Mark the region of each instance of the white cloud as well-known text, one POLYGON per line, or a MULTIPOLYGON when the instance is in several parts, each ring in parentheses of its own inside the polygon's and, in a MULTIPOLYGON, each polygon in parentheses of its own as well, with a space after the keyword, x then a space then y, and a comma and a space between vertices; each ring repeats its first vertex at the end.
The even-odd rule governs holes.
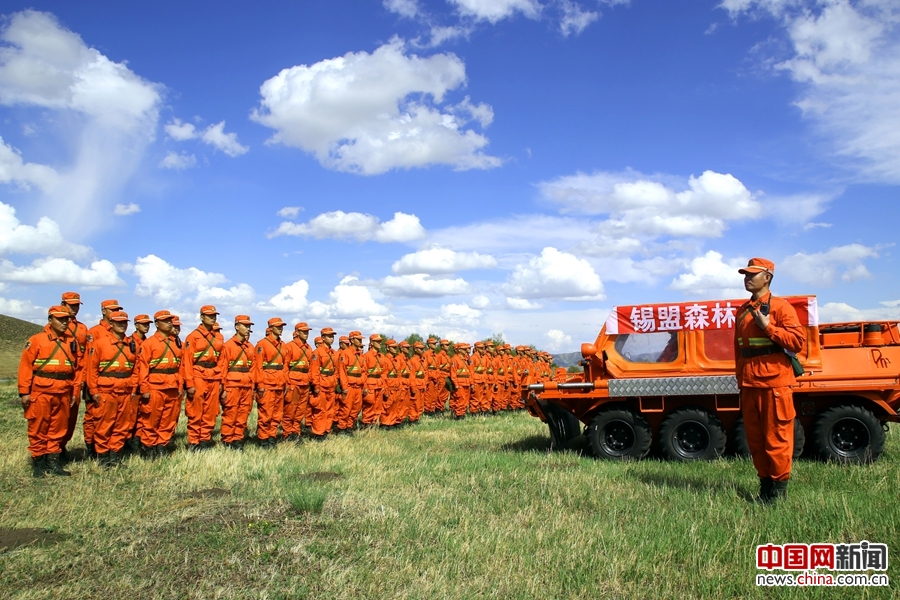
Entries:
POLYGON ((478 295, 473 297, 470 303, 473 308, 479 309, 483 309, 487 308, 490 304, 490 300, 487 296, 483 295, 478 295))
POLYGON ((533 251, 535 246, 549 245, 566 247, 581 241, 588 241, 596 235, 590 231, 590 223, 582 219, 547 215, 534 214, 513 216, 504 219, 476 222, 468 225, 448 227, 428 232, 429 241, 441 247, 464 250, 500 252, 533 251))
POLYGON ((133 270, 139 279, 134 292, 139 297, 151 297, 160 304, 171 306, 183 301, 191 306, 207 303, 221 304, 233 308, 245 308, 253 301, 255 294, 251 286, 243 283, 227 288, 218 285, 228 281, 223 274, 206 272, 194 267, 183 269, 175 267, 156 255, 151 254, 137 259, 133 270))
POLYGON ((562 16, 560 22, 560 32, 566 37, 572 34, 578 35, 593 22, 597 20, 600 16, 598 12, 584 10, 576 3, 569 0, 561 0, 560 4, 562 12, 562 16))
POLYGON ((158 86, 143 79, 128 69, 125 64, 112 61, 95 49, 87 46, 78 35, 66 29, 50 14, 28 10, 11 15, 0 33, 0 39, 5 45, 0 48, 0 105, 39 107, 66 114, 59 122, 76 131, 72 163, 63 168, 56 168, 60 181, 44 199, 65 226, 83 235, 102 224, 96 207, 115 197, 139 166, 146 147, 154 138, 161 96, 158 86))
POLYGON ((546 332, 546 337, 548 341, 547 346, 549 350, 558 351, 571 348, 572 342, 572 337, 557 329, 552 329, 546 332))
POLYGON ((296 218, 303 208, 298 206, 288 206, 284 207, 277 212, 277 215, 286 218, 291 219, 296 218))
POLYGON ((797 281, 813 285, 826 286, 833 284, 838 279, 843 282, 850 282, 871 277, 871 274, 863 263, 864 259, 871 258, 879 258, 876 249, 859 244, 852 244, 832 248, 825 252, 808 254, 801 252, 785 258, 780 265, 776 265, 776 277, 780 272, 797 281))
POLYGON ((746 265, 747 261, 743 258, 736 258, 724 263, 722 254, 711 250, 704 255, 696 257, 690 262, 689 271, 679 275, 669 284, 669 289, 681 291, 691 296, 717 299, 741 297, 746 294, 743 285, 743 276, 737 271, 746 265))
POLYGON ((728 221, 758 218, 761 212, 760 204, 740 181, 731 175, 705 171, 698 177, 690 176, 687 189, 678 191, 655 178, 651 178, 632 171, 621 173, 597 173, 590 175, 580 173, 539 184, 542 194, 548 199, 561 205, 563 212, 587 214, 607 214, 611 217, 599 225, 599 232, 612 237, 651 236, 671 236, 720 237, 727 228, 728 221))
POLYGON ((477 20, 487 21, 494 23, 519 13, 534 20, 539 17, 543 6, 536 0, 449 0, 456 6, 459 13, 464 16, 471 17, 477 20))
POLYGON ((42 317, 46 317, 46 311, 41 307, 35 306, 28 300, 9 299, 0 297, 0 314, 12 316, 24 319, 36 319, 42 317))
POLYGON ((777 197, 762 199, 763 212, 781 223, 790 223, 807 224, 814 218, 825 212, 832 201, 843 193, 843 189, 835 192, 823 194, 802 194, 784 197, 777 197))
POLYGON ((503 287, 508 296, 518 298, 560 298, 570 300, 597 300, 604 299, 604 288, 600 278, 588 261, 550 247, 542 249, 541 255, 531 258, 527 264, 518 264, 503 287))
POLYGON ((139 205, 135 203, 130 203, 126 205, 119 203, 114 208, 114 214, 120 216, 125 216, 141 212, 141 209, 139 205))
POLYGON ((163 127, 169 137, 177 141, 184 141, 198 139, 232 157, 241 156, 250 149, 237 141, 237 134, 224 132, 225 121, 211 125, 202 131, 198 131, 194 125, 189 123, 183 123, 179 118, 174 118, 172 122, 163 127))
POLYGON ((387 307, 376 302, 370 290, 359 282, 356 276, 347 276, 330 292, 328 302, 312 302, 308 308, 309 314, 317 318, 361 318, 390 315, 387 307))
POLYGON ((419 273, 405 275, 385 277, 381 284, 381 288, 384 293, 391 296, 408 297, 435 297, 471 293, 471 286, 463 278, 449 279, 432 279, 427 274, 419 273))
POLYGON ((326 168, 368 175, 379 174, 395 168, 411 168, 443 163, 457 169, 492 168, 501 165, 500 159, 483 154, 488 138, 466 127, 473 119, 485 125, 484 116, 491 108, 481 103, 474 112, 469 101, 454 106, 445 103, 445 95, 466 84, 465 65, 454 53, 436 54, 426 58, 407 54, 404 42, 396 38, 371 53, 358 52, 308 65, 300 65, 285 69, 261 85, 261 106, 251 114, 254 120, 276 131, 269 142, 298 147, 314 155, 326 168))
POLYGON ((271 309, 277 312, 288 314, 298 314, 307 308, 308 304, 307 296, 309 289, 309 284, 302 279, 287 286, 281 288, 281 290, 266 303, 262 304, 261 309, 266 310, 271 309))
POLYGON ((184 170, 196 166, 197 162, 195 155, 183 152, 179 154, 170 150, 160 162, 158 166, 165 169, 184 170))
POLYGON ((456 252, 447 248, 433 247, 402 256, 398 261, 394 262, 391 268, 394 273, 401 274, 414 274, 418 273, 431 274, 448 274, 471 269, 489 269, 497 266, 497 261, 493 256, 476 253, 456 252))
POLYGON ((827 323, 870 320, 900 320, 900 301, 879 302, 883 307, 863 309, 859 309, 845 303, 837 302, 830 302, 819 306, 819 313, 820 323, 827 323))
POLYGON ((0 255, 9 254, 40 254, 54 256, 76 258, 86 258, 92 253, 88 247, 68 242, 63 236, 57 223, 48 217, 41 217, 36 226, 24 225, 17 219, 15 208, 0 201, 0 255))
POLYGON ((51 192, 59 182, 59 176, 53 168, 43 165, 32 163, 25 163, 18 151, 12 147, 4 143, 0 136, 0 183, 13 183, 26 190, 33 184, 45 192, 51 192))
POLYGON ((466 304, 449 304, 440 306, 438 323, 447 324, 457 326, 474 327, 478 325, 483 313, 479 310, 471 307, 466 304))
POLYGON ((507 297, 506 302, 508 307, 515 310, 536 310, 544 307, 542 305, 523 298, 519 298, 507 297))
POLYGON ((383 0, 384 7, 388 10, 408 18, 414 18, 419 15, 419 8, 416 0, 383 0))
POLYGON ((900 133, 895 126, 900 119, 900 39, 897 29, 900 22, 900 7, 895 0, 865 0, 857 2, 846 0, 724 0, 721 5, 735 18, 746 11, 754 16, 769 14, 779 21, 789 39, 792 54, 785 60, 775 63, 775 68, 786 72, 801 85, 801 95, 795 103, 832 143, 835 153, 856 160, 856 166, 863 176, 873 180, 894 183, 900 182, 900 133))
POLYGON ((321 214, 306 223, 299 224, 283 221, 276 230, 267 236, 271 238, 282 235, 289 235, 311 237, 318 239, 330 238, 343 239, 351 239, 362 242, 367 241, 375 241, 383 243, 403 243, 421 239, 426 233, 417 216, 399 212, 395 213, 391 220, 381 223, 379 219, 373 215, 355 212, 346 213, 340 210, 321 214))
POLYGON ((88 268, 82 267, 71 260, 63 258, 41 258, 24 267, 17 267, 10 261, 0 258, 0 281, 29 284, 62 284, 92 286, 116 286, 125 285, 124 281, 119 277, 115 266, 109 260, 100 260, 92 262, 88 268))

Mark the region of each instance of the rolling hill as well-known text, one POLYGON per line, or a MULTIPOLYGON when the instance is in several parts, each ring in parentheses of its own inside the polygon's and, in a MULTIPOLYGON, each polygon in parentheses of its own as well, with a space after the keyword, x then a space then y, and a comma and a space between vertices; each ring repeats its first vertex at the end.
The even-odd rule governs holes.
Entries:
POLYGON ((4 315, 0 315, 0 380, 15 380, 20 356, 23 348, 29 337, 40 331, 43 326, 4 315))

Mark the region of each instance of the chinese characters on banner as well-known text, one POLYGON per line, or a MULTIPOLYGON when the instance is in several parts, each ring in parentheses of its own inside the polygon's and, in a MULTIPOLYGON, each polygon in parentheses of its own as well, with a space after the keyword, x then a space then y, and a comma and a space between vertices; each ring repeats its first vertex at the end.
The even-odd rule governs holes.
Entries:
MULTIPOLYGON (((647 333, 684 330, 733 329, 740 308, 747 300, 719 300, 713 301, 614 307, 606 323, 607 334, 647 333)), ((782 297, 793 305, 803 326, 818 326, 817 302, 815 296, 782 297)))

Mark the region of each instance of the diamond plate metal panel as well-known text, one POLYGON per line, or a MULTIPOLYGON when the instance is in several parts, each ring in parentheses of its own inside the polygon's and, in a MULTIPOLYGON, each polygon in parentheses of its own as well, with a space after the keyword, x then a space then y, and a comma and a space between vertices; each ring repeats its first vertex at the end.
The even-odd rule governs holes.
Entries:
POLYGON ((726 394, 738 394, 738 388, 735 376, 700 376, 694 377, 646 378, 636 379, 617 379, 609 380, 609 396, 614 397, 643 396, 672 396, 726 394))

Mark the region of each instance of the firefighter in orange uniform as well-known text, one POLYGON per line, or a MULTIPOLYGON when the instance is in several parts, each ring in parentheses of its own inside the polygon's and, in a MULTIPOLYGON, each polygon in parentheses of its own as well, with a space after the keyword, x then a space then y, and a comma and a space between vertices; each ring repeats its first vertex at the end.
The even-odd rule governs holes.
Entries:
MULTIPOLYGON (((90 456, 96 457, 93 441, 93 433, 100 408, 98 403, 94 402, 85 389, 83 393, 85 401, 85 408, 83 420, 83 435, 86 447, 90 456)), ((122 310, 117 300, 109 299, 101 302, 101 320, 95 325, 89 328, 87 337, 88 345, 95 339, 105 336, 111 335, 110 329, 109 316, 112 312, 122 310)), ((84 367, 84 360, 80 366, 84 367)))
POLYGON ((398 379, 400 386, 400 391, 399 395, 400 405, 397 410, 397 425, 403 425, 410 418, 411 404, 411 383, 412 373, 409 365, 410 345, 406 340, 402 340, 398 345, 398 353, 396 359, 399 359, 399 375, 398 379))
POLYGON ((410 383, 411 389, 411 398, 409 416, 409 420, 411 424, 418 424, 424 411, 427 391, 428 389, 428 377, 424 361, 425 345, 418 341, 413 344, 413 354, 408 361, 409 369, 411 373, 410 383))
POLYGON ((421 356, 426 375, 426 386, 424 404, 424 413, 431 415, 436 411, 437 397, 437 392, 438 370, 435 358, 438 340, 433 337, 429 337, 426 343, 427 347, 421 356))
POLYGON ((749 449, 760 480, 759 501, 769 503, 786 497, 794 444, 793 421, 796 416, 791 389, 797 383, 787 351, 797 353, 803 350, 805 343, 805 331, 794 308, 785 300, 772 296, 769 287, 776 268, 772 262, 762 258, 752 258, 746 268, 738 270, 744 277, 745 289, 751 293, 751 300, 739 308, 735 323, 735 345, 736 377, 740 392, 741 407, 749 449))
POLYGON ((99 407, 94 432, 94 447, 100 465, 108 468, 120 465, 125 444, 132 434, 137 420, 138 399, 137 394, 136 345, 126 333, 129 319, 125 312, 115 311, 109 315, 110 335, 101 336, 91 342, 85 366, 85 383, 91 396, 99 407))
POLYGON ((309 373, 312 351, 307 342, 310 327, 303 321, 294 326, 293 340, 285 345, 285 360, 288 365, 288 378, 289 390, 285 400, 284 412, 282 422, 282 434, 286 440, 295 442, 300 440, 301 434, 301 426, 304 421, 310 422, 309 410, 310 384, 309 373))
POLYGON ((484 343, 478 340, 474 345, 474 350, 473 354, 470 358, 470 365, 472 369, 472 386, 473 391, 470 403, 470 414, 480 414, 488 411, 485 405, 486 391, 486 374, 487 370, 484 358, 484 343))
POLYGON ((484 353, 483 358, 485 370, 485 385, 484 414, 490 414, 492 411, 494 397, 496 389, 495 353, 494 345, 491 340, 484 340, 484 353))
POLYGON ((311 434, 314 440, 322 442, 331 430, 334 423, 335 411, 335 394, 338 381, 337 368, 337 358, 331 347, 334 341, 335 333, 332 328, 327 327, 321 330, 322 343, 314 350, 311 363, 310 376, 312 386, 310 403, 312 416, 312 430, 311 434))
POLYGON ((470 403, 472 388, 472 370, 469 357, 469 344, 461 342, 455 345, 455 353, 451 360, 450 375, 453 388, 450 399, 450 407, 456 419, 463 419, 470 403))
POLYGON ((397 423, 397 406, 400 386, 399 381, 399 366, 395 358, 398 352, 398 346, 396 341, 392 339, 388 339, 385 343, 387 354, 383 355, 381 358, 385 376, 385 390, 383 406, 383 413, 381 417, 380 423, 382 427, 394 427, 397 423))
POLYGON ((442 414, 445 410, 450 396, 450 385, 452 385, 451 370, 450 341, 446 339, 440 339, 440 349, 435 356, 435 360, 439 375, 438 374, 437 399, 436 397, 435 411, 442 414))
MULTIPOLYGON (((143 342, 147 337, 151 321, 149 315, 145 314, 139 314, 134 318, 133 322, 135 330, 131 336, 131 340, 135 343, 136 352, 136 356, 140 353, 140 349, 143 342)), ((126 442, 127 446, 126 450, 137 453, 140 449, 140 442, 137 436, 137 412, 134 425, 126 442)), ((137 398, 138 407, 136 411, 139 409, 140 397, 137 398)))
POLYGON ((257 355, 255 364, 257 371, 257 408, 258 412, 257 431, 257 438, 260 447, 266 449, 274 448, 277 440, 279 423, 281 424, 283 417, 285 395, 288 387, 288 363, 285 357, 285 345, 280 338, 285 324, 281 318, 275 317, 268 320, 267 335, 256 344, 257 355))
POLYGON ((167 446, 172 440, 175 428, 172 418, 173 413, 177 416, 180 406, 180 398, 183 384, 180 374, 181 349, 172 335, 172 315, 169 311, 163 310, 154 313, 154 323, 157 331, 142 343, 137 362, 139 392, 141 396, 138 412, 138 425, 137 436, 140 440, 142 453, 145 457, 153 458, 164 455, 167 446))
POLYGON ((200 308, 200 325, 187 336, 184 343, 181 365, 186 395, 185 411, 188 420, 187 427, 188 451, 198 451, 215 446, 212 437, 220 407, 219 400, 222 376, 218 368, 218 360, 224 344, 223 336, 213 330, 218 314, 215 306, 205 305, 200 308))
MULTIPOLYGON (((77 357, 78 364, 84 366, 84 358, 88 341, 88 327, 76 318, 82 304, 79 293, 73 292, 64 292, 62 296, 60 305, 69 310, 71 315, 67 331, 70 336, 75 338, 78 344, 77 357)), ((69 420, 67 425, 66 434, 62 442, 61 455, 61 460, 65 461, 69 458, 66 446, 74 434, 77 422, 82 392, 81 390, 75 390, 76 396, 76 403, 69 412, 69 420)))
POLYGON ((247 424, 253 403, 253 394, 257 384, 256 376, 254 347, 249 341, 253 323, 248 315, 236 315, 234 325, 236 334, 225 342, 219 357, 218 370, 221 374, 222 390, 220 394, 222 409, 221 429, 220 433, 223 444, 230 449, 242 451, 247 424))
POLYGON ((338 434, 351 435, 362 408, 363 392, 365 387, 367 372, 364 365, 364 359, 362 353, 362 343, 363 337, 361 331, 353 331, 348 335, 349 345, 338 353, 338 374, 342 392, 339 398, 337 421, 338 434))
POLYGON ((366 372, 365 386, 363 391, 362 424, 367 427, 375 426, 383 414, 384 384, 384 373, 381 358, 380 349, 383 339, 379 334, 371 334, 369 340, 369 348, 363 356, 363 366, 366 372))
POLYGON ((78 343, 76 339, 66 334, 71 314, 67 308, 58 305, 48 308, 48 323, 41 332, 30 337, 20 358, 17 383, 20 399, 28 425, 29 450, 32 457, 33 476, 40 477, 50 474, 68 476, 69 472, 63 469, 60 459, 62 444, 66 434, 69 412, 76 402, 76 394, 81 384, 79 367, 77 363, 78 343))

